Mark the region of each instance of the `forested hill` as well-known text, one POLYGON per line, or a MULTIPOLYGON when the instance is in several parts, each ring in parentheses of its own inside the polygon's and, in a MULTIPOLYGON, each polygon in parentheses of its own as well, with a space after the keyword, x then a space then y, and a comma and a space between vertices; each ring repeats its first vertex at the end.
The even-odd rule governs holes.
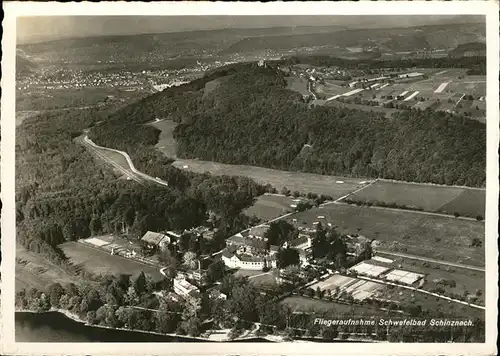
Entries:
POLYGON ((131 142, 142 142, 148 145, 155 144, 158 133, 154 128, 138 124, 154 117, 140 114, 146 111, 165 117, 176 117, 179 124, 174 133, 178 146, 178 156, 234 164, 247 164, 287 170, 297 170, 324 174, 369 177, 379 177, 410 181, 477 186, 484 186, 485 180, 486 126, 478 122, 440 112, 428 111, 402 111, 389 120, 377 114, 342 108, 326 107, 309 108, 301 99, 300 95, 285 89, 285 80, 276 70, 247 64, 225 73, 225 78, 216 88, 203 98, 203 91, 191 86, 190 91, 180 88, 145 99, 117 113, 106 123, 93 132, 93 137, 101 144, 114 147, 130 147, 131 142))

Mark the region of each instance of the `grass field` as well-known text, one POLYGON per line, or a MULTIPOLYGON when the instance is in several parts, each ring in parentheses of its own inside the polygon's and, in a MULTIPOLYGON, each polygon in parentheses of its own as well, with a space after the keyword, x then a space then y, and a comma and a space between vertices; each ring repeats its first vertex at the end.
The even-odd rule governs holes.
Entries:
POLYGON ((395 287, 394 289, 386 288, 385 291, 384 298, 393 300, 397 302, 409 303, 417 305, 421 305, 423 309, 430 311, 437 310, 453 316, 466 318, 467 317, 479 317, 484 318, 484 310, 470 307, 459 303, 453 302, 440 298, 413 291, 395 287))
POLYGON ((60 245, 59 246, 68 258, 75 266, 80 267, 90 272, 97 274, 114 274, 112 275, 127 274, 136 277, 142 270, 147 275, 149 275, 156 281, 163 279, 163 277, 160 273, 158 268, 143 264, 133 260, 110 254, 102 250, 88 246, 78 242, 67 242, 60 245))
MULTIPOLYGON (((443 288, 447 292, 451 292, 462 295, 466 291, 473 294, 479 288, 483 293, 476 303, 484 306, 485 273, 461 268, 449 267, 441 265, 414 260, 391 256, 387 256, 394 259, 394 263, 386 266, 389 266, 408 271, 425 274, 425 282, 422 288, 430 291, 439 287, 443 288), (456 286, 454 287, 442 285, 436 281, 440 279, 452 280, 456 282, 456 286)), ((385 257, 382 253, 381 256, 385 257)))
POLYGON ((164 154, 168 157, 172 158, 176 158, 176 143, 173 137, 173 132, 177 124, 171 120, 164 120, 156 122, 149 124, 162 131, 160 132, 158 143, 154 146, 157 148, 164 154))
POLYGON ((428 215, 415 212, 384 209, 379 209, 340 204, 331 204, 326 206, 295 214, 286 218, 288 220, 297 219, 299 224, 311 226, 319 214, 325 216, 325 221, 335 226, 343 233, 358 234, 378 240, 381 244, 380 249, 406 253, 418 256, 422 256, 441 260, 480 266, 484 266, 484 247, 470 247, 471 239, 477 237, 484 243, 484 222, 457 219, 450 217, 428 215))
POLYGON ((446 204, 439 208, 439 212, 449 213, 452 214, 456 212, 464 216, 468 216, 475 217, 478 215, 485 216, 485 210, 486 192, 485 190, 465 189, 460 195, 446 204))
POLYGON ((293 312, 311 312, 319 314, 325 312, 335 312, 340 317, 344 315, 355 316, 377 316, 386 313, 383 311, 361 305, 347 305, 330 301, 312 299, 300 296, 290 296, 283 299, 281 303, 289 306, 293 312))
POLYGON ((290 76, 285 78, 287 83, 286 89, 288 89, 297 92, 302 95, 310 95, 310 93, 308 90, 308 84, 307 80, 301 77, 290 76))
POLYGON ((188 167, 184 169, 198 173, 208 172, 214 175, 220 175, 243 176, 251 178, 262 184, 270 184, 280 191, 284 186, 292 191, 298 191, 302 193, 306 193, 310 192, 318 194, 325 194, 337 198, 349 193, 359 188, 363 179, 338 177, 299 172, 283 171, 247 165, 232 165, 206 161, 180 159, 175 161, 173 165, 179 168, 188 167), (341 180, 344 183, 336 183, 341 180))
POLYGON ((485 202, 485 190, 454 187, 446 186, 424 185, 400 182, 393 182, 380 180, 358 192, 351 194, 348 198, 357 201, 371 202, 378 201, 388 203, 393 203, 410 207, 416 207, 431 212, 441 212, 451 214, 457 212, 461 215, 466 216, 475 217, 479 215, 484 216, 485 202))
POLYGON ((331 96, 343 94, 351 90, 348 88, 343 87, 333 81, 331 81, 325 80, 325 84, 318 84, 315 86, 315 90, 318 94, 323 95, 327 98, 331 97, 331 96))
MULTIPOLYGON (((306 193, 310 192, 318 194, 325 194, 337 198, 347 194, 359 188, 363 179, 347 178, 306 173, 299 172, 283 171, 247 165, 232 165, 208 161, 204 161, 187 159, 177 159, 173 164, 176 168, 185 169, 197 173, 203 173, 208 172, 214 175, 246 176, 253 179, 262 184, 270 184, 277 189, 280 190, 285 187, 292 191, 298 191, 302 193, 306 193), (341 180, 344 183, 336 183, 341 180)), ((175 158, 175 141, 172 135, 176 123, 170 120, 163 120, 150 124, 162 131, 156 147, 168 157, 175 158)))
POLYGON ((40 290, 43 290, 52 283, 58 282, 62 285, 78 281, 77 277, 70 274, 60 267, 48 261, 35 253, 26 250, 23 246, 17 245, 16 250, 15 281, 15 290, 19 291, 23 289, 27 289, 34 287, 40 290))
POLYGON ((293 198, 284 196, 272 195, 263 195, 258 197, 255 203, 249 208, 244 211, 245 215, 252 216, 254 215, 263 220, 269 220, 275 218, 284 214, 287 209, 290 209, 290 205, 294 203, 293 198))

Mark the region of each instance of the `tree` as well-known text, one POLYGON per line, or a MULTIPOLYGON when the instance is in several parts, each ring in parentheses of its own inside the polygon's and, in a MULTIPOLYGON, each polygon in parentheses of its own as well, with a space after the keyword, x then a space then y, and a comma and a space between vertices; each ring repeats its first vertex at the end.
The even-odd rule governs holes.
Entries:
POLYGON ((220 280, 224 277, 225 273, 225 265, 223 261, 219 260, 219 261, 214 262, 208 266, 207 273, 207 278, 210 283, 213 283, 220 280))
POLYGON ((289 248, 285 248, 287 249, 280 249, 276 255, 277 261, 277 267, 280 268, 284 268, 291 265, 296 265, 300 264, 300 259, 298 251, 295 249, 289 248))
POLYGON ((143 271, 141 271, 141 272, 138 276, 134 282, 134 288, 138 295, 141 296, 146 290, 146 277, 143 271))
POLYGON ((176 257, 174 255, 169 249, 166 249, 161 251, 159 255, 159 259, 165 266, 165 271, 167 276, 172 279, 173 278, 177 275, 178 261, 176 257))
POLYGON ((278 220, 270 223, 269 228, 264 234, 264 238, 267 240, 270 245, 276 245, 281 246, 286 241, 288 241, 298 236, 298 232, 294 226, 288 222, 283 220, 278 220))
POLYGON ((124 298, 124 303, 125 301, 126 305, 134 306, 138 304, 139 302, 139 296, 136 291, 134 286, 130 286, 128 289, 126 294, 124 298))
POLYGON ((301 276, 301 270, 298 264, 292 264, 287 266, 286 266, 282 272, 281 273, 282 277, 286 279, 291 282, 294 287, 298 285, 303 279, 301 276))
POLYGON ((64 290, 62 286, 58 283, 57 282, 51 284, 48 289, 48 295, 50 303, 52 307, 57 308, 59 307, 60 300, 63 294, 64 294, 64 290))
POLYGON ((198 266, 198 260, 196 254, 193 252, 189 251, 185 253, 183 259, 184 259, 184 263, 188 268, 192 269, 196 269, 198 266))
POLYGON ((281 191, 281 194, 287 196, 291 195, 290 194, 290 190, 285 187, 283 187, 281 191))
POLYGON ((300 196, 300 192, 298 191, 294 191, 293 193, 293 197, 298 198, 300 196))
POLYGON ((159 310, 156 314, 156 330, 161 333, 171 333, 175 332, 181 321, 180 315, 174 312, 169 310, 167 306, 161 306, 159 310))
POLYGON ((480 238, 474 237, 471 241, 470 246, 473 247, 480 247, 482 246, 482 242, 480 238))

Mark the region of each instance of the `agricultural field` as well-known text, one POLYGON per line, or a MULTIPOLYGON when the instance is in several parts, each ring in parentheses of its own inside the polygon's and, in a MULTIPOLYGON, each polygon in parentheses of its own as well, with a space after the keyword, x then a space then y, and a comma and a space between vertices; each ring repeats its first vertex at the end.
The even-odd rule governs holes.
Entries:
POLYGON ((74 265, 96 274, 115 274, 113 275, 126 274, 136 278, 142 270, 146 275, 150 275, 156 281, 164 279, 158 268, 140 263, 131 259, 119 256, 113 255, 101 249, 89 246, 79 242, 65 242, 59 246, 71 262, 74 265))
POLYGON ((15 281, 15 290, 19 291, 23 289, 28 289, 32 287, 42 290, 52 283, 57 282, 61 284, 75 283, 79 278, 70 274, 65 270, 37 254, 26 250, 23 246, 17 243, 16 250, 15 281))
POLYGON ((438 211, 440 212, 452 214, 452 213, 457 212, 464 216, 470 216, 474 217, 480 215, 485 216, 486 190, 469 189, 465 189, 460 195, 446 204, 440 207, 438 211))
POLYGON ((259 196, 253 205, 244 211, 245 214, 249 216, 256 215, 259 219, 267 221, 282 215, 288 210, 291 209, 290 205, 295 204, 293 198, 280 195, 274 195, 264 194, 266 195, 259 196))
MULTIPOLYGON (((395 261, 391 264, 385 264, 389 267, 396 267, 404 270, 417 272, 425 275, 425 282, 422 287, 422 289, 430 291, 440 287, 446 292, 450 292, 462 295, 467 292, 470 293, 475 293, 476 290, 481 290, 482 294, 475 303, 480 305, 484 305, 485 273, 483 272, 466 269, 447 266, 410 259, 388 256, 395 261), (453 281, 456 283, 454 287, 450 285, 446 285, 445 281, 453 281)), ((381 252, 380 257, 385 256, 381 252)))
MULTIPOLYGON (((178 159, 171 164, 178 168, 188 170, 197 173, 203 173, 208 172, 213 175, 220 175, 243 176, 251 178, 262 184, 270 184, 279 191, 285 187, 291 191, 298 191, 302 193, 312 192, 312 193, 329 195, 335 198, 341 197, 359 188, 364 179, 338 177, 307 173, 277 170, 260 167, 245 165, 232 165, 215 162, 190 159, 178 159)), ((176 149, 173 133, 176 123, 171 120, 161 120, 150 124, 161 130, 159 141, 155 146, 168 157, 175 158, 176 149)))
POLYGON ((338 81, 325 80, 324 84, 316 84, 316 85, 314 89, 317 94, 323 97, 328 98, 337 95, 343 94, 348 92, 351 90, 348 88, 342 87, 338 81))
MULTIPOLYGON (((396 83, 379 85, 364 90, 351 96, 347 99, 349 103, 344 103, 343 106, 366 111, 372 111, 384 113, 389 118, 390 114, 376 106, 363 105, 357 102, 363 100, 376 101, 379 105, 391 103, 398 104, 404 103, 408 106, 424 110, 428 108, 442 111, 453 110, 462 114, 467 113, 474 119, 485 122, 485 101, 478 98, 485 96, 486 84, 484 76, 466 76, 466 69, 449 69, 445 70, 433 69, 415 69, 415 71, 425 74, 426 78, 419 77, 404 79, 396 79, 396 83), (463 98, 464 94, 473 96, 474 101, 463 98), (397 96, 402 96, 398 101, 397 96), (388 99, 391 95, 393 99, 388 99)), ((345 93, 350 89, 338 87, 331 93, 327 91, 329 97, 345 93)), ((327 89, 328 85, 322 85, 317 88, 318 93, 327 89)), ((332 100, 326 105, 343 105, 332 100)))
POLYGON ((471 242, 475 237, 484 244, 484 222, 472 220, 457 219, 453 217, 430 215, 419 212, 364 207, 342 204, 329 204, 324 206, 295 214, 286 218, 288 220, 297 219, 298 223, 310 227, 317 219, 318 214, 325 216, 325 223, 329 223, 336 227, 341 233, 362 235, 378 240, 380 250, 399 252, 446 261, 461 263, 477 266, 484 266, 485 247, 472 247, 471 242))
POLYGON ((308 82, 305 78, 293 76, 285 77, 287 84, 286 88, 293 91, 297 92, 303 96, 310 95, 310 93, 308 90, 308 82))
POLYGON ((233 165, 214 162, 185 159, 179 159, 171 164, 177 167, 198 173, 208 172, 215 175, 245 176, 253 179, 259 183, 264 184, 270 184, 279 191, 285 187, 291 191, 298 191, 302 193, 312 192, 312 193, 329 195, 335 198, 339 198, 361 187, 361 183, 365 181, 360 178, 347 178, 307 173, 277 170, 247 165, 233 165))
POLYGON ((283 299, 281 303, 289 306, 293 312, 312 312, 315 314, 320 314, 326 312, 336 312, 340 318, 343 315, 358 316, 356 317, 365 316, 380 316, 383 314, 389 315, 389 313, 363 305, 350 305, 323 300, 313 299, 300 296, 290 296, 283 299))
POLYGON ((439 212, 451 214, 458 213, 462 216, 476 217, 480 215, 484 217, 485 205, 485 190, 447 186, 427 185, 379 180, 366 188, 350 195, 346 198, 356 201, 369 202, 383 202, 387 204, 393 203, 402 206, 413 208, 419 208, 425 211, 434 212, 439 212))
POLYGON ((150 125, 160 130, 161 130, 157 144, 154 146, 158 149, 166 156, 172 158, 176 158, 176 143, 173 137, 173 132, 177 124, 177 123, 171 120, 165 120, 167 119, 151 123, 150 125))
POLYGON ((421 305, 423 309, 431 312, 430 318, 433 316, 431 311, 436 310, 448 315, 453 315, 460 318, 473 318, 477 317, 484 318, 484 310, 479 309, 433 296, 397 287, 386 287, 383 291, 383 298, 397 302, 401 302, 406 304, 411 303, 415 305, 421 305))
POLYGON ((92 106, 100 104, 104 104, 125 102, 132 99, 137 99, 149 93, 146 91, 128 91, 115 88, 85 88, 85 90, 77 89, 50 89, 31 87, 24 90, 18 90, 16 97, 16 111, 39 111, 92 106))

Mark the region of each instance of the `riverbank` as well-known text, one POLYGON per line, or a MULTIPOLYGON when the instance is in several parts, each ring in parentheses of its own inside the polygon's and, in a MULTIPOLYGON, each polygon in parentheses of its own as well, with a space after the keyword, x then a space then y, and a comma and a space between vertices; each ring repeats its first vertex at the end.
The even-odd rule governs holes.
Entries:
POLYGON ((211 330, 207 331, 208 337, 197 337, 172 333, 166 334, 153 331, 148 331, 136 329, 132 329, 93 324, 89 323, 78 315, 65 309, 53 308, 47 311, 37 311, 26 309, 16 307, 15 312, 20 313, 37 315, 41 315, 49 313, 57 313, 85 327, 102 329, 120 332, 138 333, 140 334, 171 338, 182 341, 201 342, 241 342, 248 341, 257 342, 261 341, 274 342, 283 341, 281 337, 273 336, 257 337, 251 330, 236 338, 232 339, 229 339, 230 329, 218 330, 211 330))

